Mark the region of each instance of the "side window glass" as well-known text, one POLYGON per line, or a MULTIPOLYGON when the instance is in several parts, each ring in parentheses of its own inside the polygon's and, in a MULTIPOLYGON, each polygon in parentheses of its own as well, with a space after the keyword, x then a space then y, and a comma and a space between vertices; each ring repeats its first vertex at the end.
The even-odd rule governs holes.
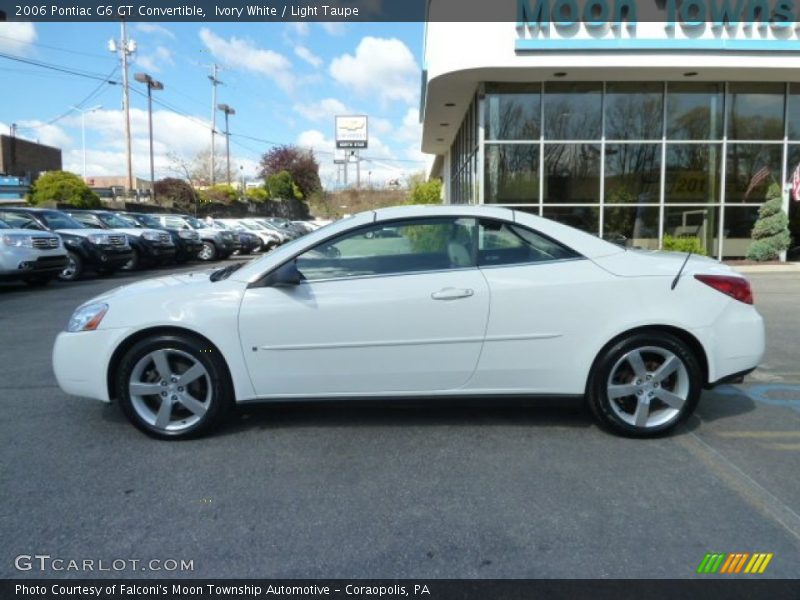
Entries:
POLYGON ((474 218, 433 218, 398 221, 359 229, 324 243, 298 256, 297 267, 306 280, 398 274, 475 267, 473 246, 477 225, 474 218))
POLYGON ((478 232, 478 266, 485 266, 519 264, 563 260, 578 258, 579 254, 547 237, 521 226, 509 222, 490 220, 481 220, 478 232))

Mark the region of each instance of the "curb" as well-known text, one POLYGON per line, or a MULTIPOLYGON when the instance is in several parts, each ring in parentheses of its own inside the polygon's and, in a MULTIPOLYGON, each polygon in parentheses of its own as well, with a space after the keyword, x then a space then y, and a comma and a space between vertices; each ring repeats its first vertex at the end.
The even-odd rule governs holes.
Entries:
POLYGON ((800 274, 800 263, 785 263, 780 265, 728 265, 735 270, 742 273, 796 273, 800 274))

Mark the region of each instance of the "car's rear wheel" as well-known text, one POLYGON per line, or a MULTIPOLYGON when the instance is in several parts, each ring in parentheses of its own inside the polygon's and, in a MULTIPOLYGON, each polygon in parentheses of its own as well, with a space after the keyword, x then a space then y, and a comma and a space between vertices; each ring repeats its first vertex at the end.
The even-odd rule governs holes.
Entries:
POLYGON ((645 332, 628 336, 603 350, 595 363, 587 396, 590 408, 599 421, 614 432, 633 437, 649 437, 665 433, 673 428, 693 412, 698 402, 702 386, 702 369, 692 349, 678 337, 662 332, 645 332))
POLYGON ((187 335, 158 335, 138 342, 124 356, 119 365, 115 388, 123 412, 135 426, 149 435, 163 439, 182 439, 196 437, 209 431, 220 423, 232 404, 233 398, 226 365, 220 355, 201 340, 187 335))
POLYGON ((197 257, 201 260, 206 261, 211 261, 217 258, 218 252, 216 246, 213 242, 203 241, 203 246, 199 253, 197 257))
POLYGON ((67 255, 67 264, 57 277, 63 281, 74 281, 79 278, 83 271, 84 270, 83 261, 77 253, 68 250, 67 255))

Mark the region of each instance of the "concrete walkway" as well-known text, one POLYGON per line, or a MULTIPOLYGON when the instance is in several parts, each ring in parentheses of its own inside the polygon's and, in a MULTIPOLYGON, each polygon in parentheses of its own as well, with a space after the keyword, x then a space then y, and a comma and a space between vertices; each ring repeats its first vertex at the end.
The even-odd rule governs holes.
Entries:
POLYGON ((796 262, 788 262, 781 264, 757 265, 738 265, 734 264, 730 265, 733 269, 742 273, 785 273, 792 272, 800 274, 800 263, 796 262))

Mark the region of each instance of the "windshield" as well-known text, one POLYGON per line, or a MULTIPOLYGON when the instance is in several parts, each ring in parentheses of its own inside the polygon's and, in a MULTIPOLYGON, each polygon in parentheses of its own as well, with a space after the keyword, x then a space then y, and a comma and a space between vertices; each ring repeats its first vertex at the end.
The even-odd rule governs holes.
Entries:
POLYGON ((158 219, 149 215, 143 214, 135 216, 139 223, 146 225, 148 227, 157 228, 161 228, 161 225, 158 219))
POLYGON ((0 220, 0 229, 10 229, 11 227, 7 224, 4 221, 0 220))
POLYGON ((242 220, 241 223, 246 227, 249 229, 255 230, 257 231, 266 229, 263 226, 258 223, 254 221, 248 220, 242 220))
POLYGON ((42 220, 52 229, 81 229, 86 227, 78 221, 68 215, 67 214, 55 211, 48 211, 40 213, 42 220))
POLYGON ((128 221, 116 215, 108 213, 102 213, 97 215, 102 222, 109 227, 114 228, 129 228, 134 226, 128 221))
POLYGON ((196 229, 203 229, 209 227, 202 221, 193 217, 188 216, 183 219, 190 224, 190 226, 196 229))

